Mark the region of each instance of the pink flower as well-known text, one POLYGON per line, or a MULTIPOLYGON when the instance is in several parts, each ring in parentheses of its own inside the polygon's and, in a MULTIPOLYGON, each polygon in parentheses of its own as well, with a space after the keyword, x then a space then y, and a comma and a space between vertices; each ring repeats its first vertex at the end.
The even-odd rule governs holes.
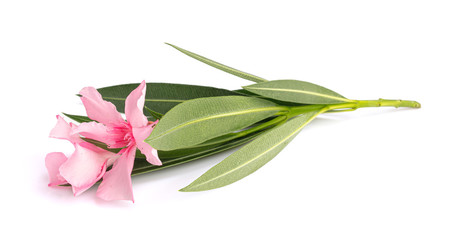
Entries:
POLYGON ((146 85, 144 80, 137 88, 130 93, 125 102, 125 112, 127 121, 125 121, 112 103, 103 100, 101 96, 96 89, 89 87, 85 88, 80 91, 82 101, 86 109, 87 114, 89 118, 98 122, 100 124, 83 123, 77 128, 77 132, 85 137, 94 139, 105 143, 111 148, 123 148, 119 153, 120 157, 115 162, 111 170, 104 175, 103 180, 97 191, 98 197, 107 200, 133 200, 131 180, 131 174, 137 147, 146 157, 147 161, 154 165, 161 165, 156 150, 143 141, 150 135, 157 122, 149 122, 143 113, 145 99, 146 85))
POLYGON ((45 159, 45 163, 48 170, 50 182, 48 186, 55 186, 65 184, 71 184, 75 196, 79 195, 97 182, 105 174, 107 166, 113 164, 114 160, 119 157, 111 152, 104 150, 84 141, 80 138, 79 134, 75 131, 78 127, 71 123, 67 123, 62 117, 57 116, 58 121, 56 125, 50 133, 50 137, 68 140, 75 146, 75 151, 68 159, 62 152, 57 152, 49 153, 45 159))
POLYGON ((87 187, 88 183, 80 179, 92 179, 93 184, 103 176, 103 180, 98 189, 97 196, 106 200, 130 200, 134 202, 131 181, 131 175, 137 147, 146 157, 147 161, 154 165, 162 165, 157 155, 157 151, 143 141, 150 135, 157 122, 149 122, 143 113, 145 98, 146 85, 144 80, 137 88, 130 93, 125 102, 125 113, 127 121, 125 121, 112 103, 105 101, 95 88, 87 87, 80 91, 81 99, 86 109, 88 117, 98 122, 83 123, 79 126, 69 125, 72 134, 59 138, 69 139, 71 142, 75 142, 76 150, 73 155, 81 156, 86 158, 78 158, 79 163, 74 165, 66 164, 71 160, 65 160, 62 153, 50 153, 47 157, 47 165, 50 176, 50 185, 61 184, 64 180, 73 185, 87 187), (105 143, 111 148, 122 148, 115 158, 106 154, 95 146, 88 143, 81 143, 81 139, 73 134, 79 135, 105 143), (84 171, 91 168, 91 173, 97 172, 95 168, 99 169, 97 176, 93 174, 89 178, 84 171), (112 168, 105 173, 107 167, 113 164, 112 168), (88 164, 95 162, 99 164, 88 164), (92 150, 91 154, 86 153, 92 150), (60 166, 58 171, 56 166, 60 166))

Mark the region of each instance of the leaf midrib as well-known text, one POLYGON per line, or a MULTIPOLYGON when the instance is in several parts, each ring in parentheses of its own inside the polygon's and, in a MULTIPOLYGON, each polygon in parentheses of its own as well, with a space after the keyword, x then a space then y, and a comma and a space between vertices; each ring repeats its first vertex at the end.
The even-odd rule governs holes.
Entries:
POLYGON ((338 97, 337 97, 325 94, 303 90, 291 89, 272 88, 250 87, 243 87, 246 89, 264 90, 269 91, 274 91, 289 92, 305 94, 314 95, 316 96, 328 98, 342 101, 347 102, 352 102, 354 101, 349 99, 338 97))
POLYGON ((214 115, 189 121, 175 127, 171 129, 160 134, 154 138, 150 139, 153 141, 157 140, 157 139, 161 138, 170 133, 186 126, 192 124, 208 120, 213 119, 230 116, 238 115, 242 115, 248 113, 261 112, 266 111, 277 110, 281 110, 281 108, 279 107, 267 107, 263 108, 259 108, 247 110, 233 112, 214 115))
POLYGON ((204 182, 198 184, 193 187, 194 188, 198 187, 196 186, 201 186, 205 184, 215 180, 216 179, 221 178, 231 173, 236 171, 241 168, 250 164, 256 160, 274 149, 286 141, 294 135, 298 133, 301 129, 314 119, 315 117, 319 115, 322 111, 320 111, 314 115, 307 121, 286 137, 284 138, 278 143, 255 157, 243 164, 221 175, 219 175, 204 182))

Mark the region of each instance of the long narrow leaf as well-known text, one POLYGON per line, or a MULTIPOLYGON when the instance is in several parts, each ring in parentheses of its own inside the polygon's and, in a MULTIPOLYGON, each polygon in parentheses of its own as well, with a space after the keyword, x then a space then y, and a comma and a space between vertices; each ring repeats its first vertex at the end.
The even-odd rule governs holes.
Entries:
POLYGON ((158 150, 171 150, 190 147, 220 136, 243 129, 255 123, 274 115, 284 108, 272 102, 258 98, 238 96, 226 96, 222 97, 216 97, 195 99, 183 103, 173 108, 165 115, 154 129, 151 134, 145 141, 158 150))
POLYGON ((295 80, 277 80, 268 82, 255 84, 243 87, 246 90, 259 95, 277 100, 305 104, 329 104, 349 102, 353 102, 353 100, 348 99, 333 91, 315 84, 307 82, 295 80))
POLYGON ((221 145, 197 152, 194 154, 190 154, 185 156, 172 158, 167 158, 163 160, 161 151, 159 154, 161 160, 162 158, 162 165, 158 166, 152 165, 144 159, 136 159, 131 175, 137 175, 150 172, 159 170, 174 166, 192 161, 199 159, 219 153, 241 145, 247 143, 264 132, 259 132, 254 134, 238 139, 232 141, 221 145))
POLYGON ((309 112, 289 121, 282 125, 270 130, 259 137, 239 150, 235 152, 218 164, 209 170, 189 185, 181 190, 185 192, 200 191, 208 190, 222 187, 237 181, 249 175, 264 165, 278 154, 300 131, 304 127, 320 113, 324 110, 323 109, 309 112))
MULTIPOLYGON (((225 96, 239 96, 241 94, 228 90, 210 87, 181 84, 158 83, 147 83, 145 101, 145 107, 158 113, 164 114, 177 105, 187 100, 206 97, 225 96)), ((114 104, 119 112, 124 113, 125 107, 125 103, 126 97, 140 84, 136 83, 134 84, 126 84, 107 87, 98 89, 104 100, 111 102, 114 104)), ((143 112, 146 116, 150 114, 146 108, 143 112)))
POLYGON ((63 113, 62 114, 71 119, 79 123, 88 122, 94 121, 86 116, 75 115, 63 113))
POLYGON ((244 89, 238 89, 233 91, 243 95, 257 97, 265 99, 273 102, 279 105, 286 106, 300 106, 305 105, 305 104, 290 102, 277 100, 272 98, 264 97, 257 94, 244 89))
POLYGON ((155 119, 156 121, 156 119, 160 119, 165 115, 154 111, 147 107, 144 108, 150 113, 151 117, 155 119))
POLYGON ((209 59, 189 51, 176 46, 168 43, 166 43, 166 44, 171 46, 181 52, 191 57, 208 65, 218 69, 236 76, 241 78, 255 82, 266 82, 267 80, 263 78, 244 72, 225 65, 209 59))

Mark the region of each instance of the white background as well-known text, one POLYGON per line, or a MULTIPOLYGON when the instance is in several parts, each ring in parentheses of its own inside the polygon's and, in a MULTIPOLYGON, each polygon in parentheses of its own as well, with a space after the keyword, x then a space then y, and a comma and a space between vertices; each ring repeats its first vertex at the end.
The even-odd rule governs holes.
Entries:
POLYGON ((0 2, 1 156, 1 177, 0 234, 2 239, 36 238, 57 239, 259 239, 265 238, 290 239, 460 239, 460 188, 458 84, 460 77, 460 7, 458 1, 411 1, 405 0, 365 1, 194 1, 4 1, 0 2), (226 187, 206 192, 184 193, 178 191, 227 156, 229 152, 178 167, 133 178, 135 202, 107 202, 97 199, 95 187, 75 198, 69 189, 49 188, 44 158, 48 152, 62 151, 69 155, 73 149, 68 142, 47 138, 55 122, 55 115, 64 112, 83 114, 85 110, 75 95, 84 86, 100 87, 124 83, 163 82, 193 84, 235 89, 250 82, 216 70, 181 54, 162 42, 169 42, 239 69, 270 79, 298 79, 320 84, 353 99, 376 99, 380 98, 418 100, 422 105, 422 109, 362 109, 354 112, 323 115, 306 128, 273 160, 249 177, 226 187))

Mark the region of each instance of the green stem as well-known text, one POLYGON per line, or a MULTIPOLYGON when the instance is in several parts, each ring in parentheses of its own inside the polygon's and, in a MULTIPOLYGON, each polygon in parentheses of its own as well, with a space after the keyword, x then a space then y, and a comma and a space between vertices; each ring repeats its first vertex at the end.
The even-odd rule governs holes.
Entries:
POLYGON ((351 102, 337 104, 323 105, 310 105, 291 107, 288 116, 288 118, 314 110, 321 109, 321 113, 328 112, 337 112, 350 110, 354 110, 359 108, 372 107, 394 107, 396 108, 401 107, 416 108, 420 108, 421 104, 415 101, 401 100, 377 99, 379 100, 355 100, 351 102))
POLYGON ((377 99, 379 100, 365 100, 357 101, 357 107, 355 108, 370 107, 394 107, 396 108, 401 107, 416 108, 420 108, 421 104, 415 101, 399 100, 377 99))

